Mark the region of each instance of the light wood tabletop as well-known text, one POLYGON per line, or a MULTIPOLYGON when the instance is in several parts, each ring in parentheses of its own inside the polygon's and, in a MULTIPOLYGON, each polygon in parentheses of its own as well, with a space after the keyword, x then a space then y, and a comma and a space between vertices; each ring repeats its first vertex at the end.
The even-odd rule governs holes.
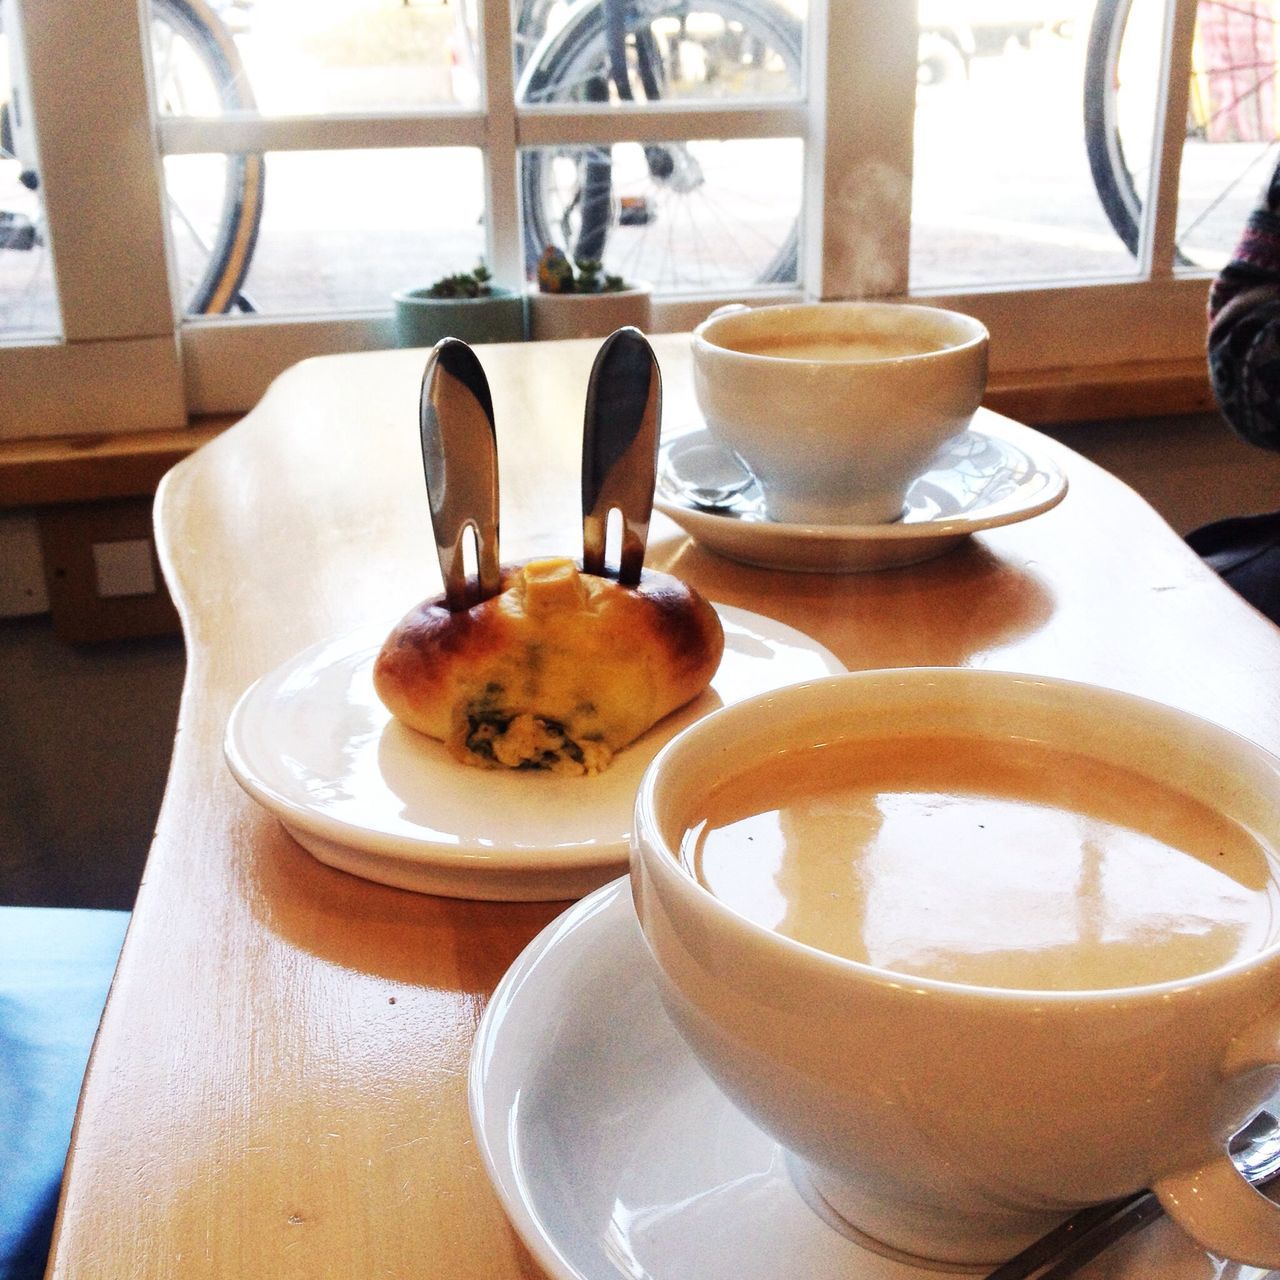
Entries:
MULTIPOLYGON (((222 757, 227 717, 243 689, 311 643, 401 611, 440 588, 416 435, 423 351, 321 357, 288 370, 249 417, 175 466, 158 494, 156 520, 166 576, 186 627, 188 670, 164 808, 82 1095, 50 1273, 61 1280, 438 1277, 485 1280, 541 1274, 510 1228, 479 1159, 468 1121, 466 1085, 470 1043, 491 991, 517 954, 566 904, 477 902, 426 896, 362 880, 318 863, 236 784, 222 757)), ((687 578, 712 600, 766 614, 808 633, 853 668, 940 664, 1000 668, 1094 681, 1180 705, 1280 749, 1280 632, 1232 595, 1134 491, 1042 436, 1038 445, 1068 472, 1071 488, 1060 506, 1024 522, 980 533, 940 558, 911 567, 839 576, 747 568, 703 549, 655 513, 648 563, 687 578)), ((479 348, 495 397, 501 467, 503 558, 580 553, 579 458, 586 378, 598 343, 586 341, 479 348)), ((696 418, 686 335, 654 339, 664 378, 667 432, 678 431, 696 418)))

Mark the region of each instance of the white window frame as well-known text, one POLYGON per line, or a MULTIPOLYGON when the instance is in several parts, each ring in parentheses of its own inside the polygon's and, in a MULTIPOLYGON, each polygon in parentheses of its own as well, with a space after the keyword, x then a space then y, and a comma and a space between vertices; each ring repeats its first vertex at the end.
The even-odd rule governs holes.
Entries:
POLYGON ((187 418, 174 306, 166 268, 163 191, 160 164, 151 141, 149 84, 142 49, 142 11, 134 1, 94 4, 89 11, 66 0, 31 0, 20 7, 5 3, 4 26, 17 55, 22 105, 35 122, 41 184, 62 321, 62 340, 0 345, 0 436, 16 437, 175 426, 187 418))
MULTIPOLYGON (((499 282, 519 286, 523 278, 517 174, 520 147, 591 141, 657 141, 693 138, 800 137, 806 146, 800 288, 656 299, 655 329, 686 330, 724 300, 854 297, 863 294, 865 255, 875 251, 877 296, 907 298, 916 48, 915 0, 810 0, 805 99, 745 106, 513 106, 509 17, 506 0, 480 0, 482 105, 476 109, 292 119, 153 119, 143 46, 147 0, 95 0, 88 23, 81 0, 23 0, 23 19, 15 33, 25 62, 29 107, 38 129, 41 171, 65 336, 60 342, 0 346, 0 437, 178 427, 191 416, 246 411, 281 369, 309 355, 392 346, 390 312, 297 319, 237 317, 183 321, 168 278, 162 155, 213 150, 309 150, 375 147, 467 146, 481 149, 485 159, 487 256, 499 282), (898 191, 872 210, 862 226, 845 215, 851 190, 898 191)), ((1157 152, 1158 177, 1134 279, 914 294, 977 314, 992 329, 992 373, 1040 374, 1195 358, 1202 351, 1206 281, 1174 274, 1174 224, 1188 77, 1166 74, 1157 152)), ((1164 49, 1166 67, 1188 67, 1196 0, 1173 0, 1164 49)))

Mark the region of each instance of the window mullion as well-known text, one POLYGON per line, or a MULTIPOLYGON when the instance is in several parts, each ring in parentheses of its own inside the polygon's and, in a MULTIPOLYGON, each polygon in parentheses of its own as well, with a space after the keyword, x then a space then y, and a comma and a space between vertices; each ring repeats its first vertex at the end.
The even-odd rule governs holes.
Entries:
POLYGON ((88 19, 80 0, 42 0, 25 4, 8 36, 21 40, 19 102, 33 126, 43 209, 65 340, 0 346, 0 436, 41 436, 168 428, 186 422, 184 390, 165 252, 165 207, 159 162, 153 149, 149 93, 141 47, 145 25, 137 0, 99 0, 88 19))
POLYGON ((805 105, 764 103, 705 106, 674 103, 595 106, 572 104, 521 109, 517 133, 521 146, 587 145, 606 144, 621 140, 645 142, 680 142, 696 138, 719 139, 796 137, 808 135, 809 124, 805 105))
POLYGON ((160 167, 153 144, 148 86, 141 44, 147 26, 137 0, 100 0, 88 22, 80 0, 45 0, 24 6, 23 22, 32 114, 36 127, 43 201, 49 228, 65 338, 69 341, 172 336, 176 317, 167 272, 164 229, 165 203, 160 167))
POLYGON ((521 235, 517 145, 517 118, 514 97, 514 64, 510 10, 505 0, 480 0, 481 52, 483 67, 482 93, 486 109, 485 180, 487 254, 496 282, 511 288, 523 288, 524 259, 521 235))
POLYGON ((1190 71, 1198 0, 1169 0, 1160 77, 1161 88, 1157 98, 1156 135, 1150 200, 1152 212, 1144 231, 1142 268, 1153 277, 1167 277, 1173 274, 1176 256, 1176 233, 1181 165, 1186 135, 1190 71))
POLYGON ((421 147, 426 139, 434 146, 474 147, 484 145, 487 136, 481 112, 441 112, 432 113, 264 118, 204 117, 163 118, 157 126, 163 155, 232 152, 305 151, 421 147))
POLYGON ((913 138, 917 50, 916 0, 828 0, 824 32, 815 20, 810 61, 811 146, 821 145, 821 163, 816 165, 805 197, 811 218, 810 252, 818 252, 817 262, 804 274, 808 291, 824 298, 901 295, 908 289, 913 138))

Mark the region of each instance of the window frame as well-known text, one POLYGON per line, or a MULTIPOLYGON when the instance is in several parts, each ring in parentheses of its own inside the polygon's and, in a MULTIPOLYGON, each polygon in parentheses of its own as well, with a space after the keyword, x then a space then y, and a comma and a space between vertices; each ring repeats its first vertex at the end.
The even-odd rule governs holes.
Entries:
POLYGON ((1189 65, 1196 0, 1172 0, 1167 16, 1155 186, 1133 279, 941 291, 908 289, 917 26, 915 0, 811 0, 807 22, 806 91, 796 102, 699 106, 515 106, 509 14, 506 0, 479 0, 481 101, 478 107, 320 118, 154 119, 145 44, 148 0, 99 0, 91 24, 72 0, 28 0, 13 30, 14 0, 1 0, 25 68, 23 80, 38 130, 41 174, 54 244, 54 267, 65 332, 62 341, 0 344, 0 437, 173 428, 198 415, 236 413, 250 409, 279 371, 308 355, 394 346, 390 311, 292 318, 183 318, 164 269, 169 257, 163 190, 163 155, 213 150, 341 150, 353 147, 477 147, 484 158, 487 254, 498 282, 523 287, 517 160, 522 146, 591 141, 655 141, 694 138, 801 137, 805 148, 802 254, 799 286, 655 298, 655 330, 688 330, 721 302, 857 297, 866 237, 843 212, 867 175, 892 177, 886 188, 907 193, 872 211, 878 267, 876 297, 925 300, 970 311, 991 328, 993 377, 1101 376, 1111 369, 1202 358, 1206 277, 1175 274, 1174 226, 1188 78, 1167 68, 1189 65), (109 121, 109 148, 83 121, 109 121))

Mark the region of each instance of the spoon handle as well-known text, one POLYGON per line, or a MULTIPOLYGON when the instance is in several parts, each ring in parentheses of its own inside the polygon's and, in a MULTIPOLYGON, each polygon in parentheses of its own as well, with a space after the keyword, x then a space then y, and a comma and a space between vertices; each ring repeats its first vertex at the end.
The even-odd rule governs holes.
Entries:
MULTIPOLYGON (((1066 1280, 1117 1240, 1157 1219, 1164 1212, 1154 1192, 1143 1190, 1123 1199, 1084 1208, 986 1276, 988 1280, 1066 1280)), ((1259 1112, 1231 1143, 1233 1157, 1247 1178, 1261 1190, 1280 1180, 1280 1122, 1268 1111, 1259 1112)))
POLYGON ((420 397, 420 431, 423 461, 432 523, 448 608, 456 612, 497 594, 500 588, 498 537, 498 481, 495 425, 491 393, 483 370, 473 350, 460 339, 444 338, 434 346, 425 368, 420 397), (476 538, 477 582, 473 588, 466 575, 463 539, 469 527, 476 538))
POLYGON ((597 354, 589 379, 584 424, 582 460, 583 566, 586 573, 604 577, 608 518, 612 509, 620 510, 623 526, 617 579, 625 585, 635 585, 640 579, 652 509, 660 430, 662 395, 660 370, 650 345, 638 329, 628 326, 611 333, 597 354))

